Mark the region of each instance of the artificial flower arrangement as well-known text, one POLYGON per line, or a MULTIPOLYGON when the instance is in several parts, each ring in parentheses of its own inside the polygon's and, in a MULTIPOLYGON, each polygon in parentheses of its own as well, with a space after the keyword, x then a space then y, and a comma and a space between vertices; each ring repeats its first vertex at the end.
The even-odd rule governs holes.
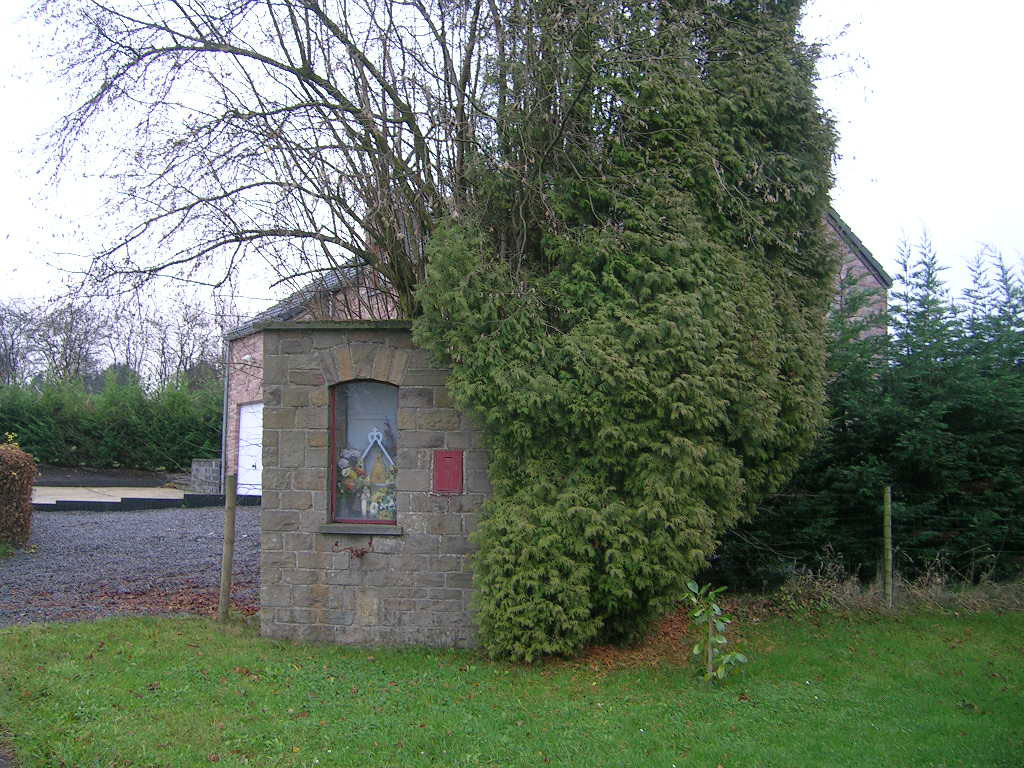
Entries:
POLYGON ((383 456, 378 456, 371 470, 367 472, 362 454, 353 449, 345 449, 341 453, 338 463, 339 472, 336 490, 345 497, 345 506, 350 509, 354 516, 369 519, 395 519, 397 512, 397 468, 385 461, 383 456))

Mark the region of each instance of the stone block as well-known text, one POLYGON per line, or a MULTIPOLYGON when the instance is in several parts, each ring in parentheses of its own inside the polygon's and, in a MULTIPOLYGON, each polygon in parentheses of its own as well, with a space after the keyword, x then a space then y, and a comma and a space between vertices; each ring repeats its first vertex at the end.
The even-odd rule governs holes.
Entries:
POLYGON ((395 385, 400 385, 404 377, 408 359, 409 351, 405 349, 394 348, 389 371, 386 380, 395 385))
POLYGON ((380 381, 387 381, 390 375, 394 352, 393 348, 387 345, 381 345, 376 352, 371 369, 371 378, 380 381))
POLYGON ((310 407, 298 408, 295 415, 295 426, 300 429, 326 429, 328 422, 328 408, 323 406, 317 407, 308 406, 310 407))
POLYGON ((304 408, 309 405, 309 394, 311 390, 308 388, 292 386, 288 386, 284 391, 282 406, 287 407, 295 407, 304 408))
POLYGON ((334 369, 335 377, 333 382, 328 378, 328 383, 347 381, 355 378, 353 363, 350 346, 346 344, 335 349, 334 364, 334 369))
POLYGON ((263 400, 264 406, 269 406, 273 407, 282 405, 282 387, 278 384, 277 385, 265 387, 263 393, 263 400))
POLYGON ((427 466, 421 466, 420 461, 420 449, 400 448, 397 453, 396 459, 396 463, 399 469, 425 469, 429 467, 429 463, 427 466))
POLYGON ((312 569, 289 569, 282 572, 282 582, 287 584, 298 585, 308 585, 315 584, 318 579, 318 574, 316 570, 312 569))
POLYGON ((295 555, 292 565, 298 569, 319 570, 327 569, 331 555, 327 553, 317 552, 298 552, 293 554, 295 555))
POLYGON ((450 507, 450 497, 446 495, 436 495, 422 492, 413 494, 413 511, 417 514, 428 518, 438 515, 443 515, 447 514, 450 507))
POLYGON ((292 487, 296 490, 308 490, 310 491, 321 490, 326 487, 327 481, 327 468, 306 468, 294 470, 292 477, 292 487))
POLYGON ((306 450, 305 432, 290 430, 281 433, 279 443, 279 466, 289 468, 296 468, 306 466, 305 461, 306 450))
MULTIPOLYGON (((431 515, 427 523, 426 529, 428 533, 440 535, 462 535, 462 521, 460 515, 454 515, 450 513, 439 514, 431 515)), ((442 545, 442 549, 446 549, 446 545, 442 545)))
POLYGON ((260 567, 262 572, 269 568, 294 568, 296 565, 296 553, 288 551, 262 551, 260 558, 260 567))
POLYGON ((461 418, 459 412, 453 409, 435 408, 425 408, 416 410, 416 429, 421 430, 437 430, 445 432, 459 430, 461 423, 461 418))
POLYGON ((316 350, 328 349, 348 343, 349 335, 347 331, 331 331, 319 330, 311 332, 313 339, 313 349, 316 350))
POLYGON ((469 493, 465 493, 461 495, 449 497, 450 501, 450 510, 454 513, 476 513, 487 498, 484 494, 477 493, 473 494, 469 493))
POLYGON ((364 583, 364 574, 357 570, 348 568, 343 570, 330 570, 325 573, 324 580, 326 584, 331 585, 347 587, 361 585, 364 583))
POLYGON ((400 470, 397 477, 398 490, 402 491, 417 492, 426 492, 430 490, 431 484, 431 473, 427 470, 400 470))
POLYGON ((399 430, 413 430, 417 428, 417 409, 401 407, 398 410, 397 423, 399 430))
POLYGON ((438 367, 429 352, 422 348, 416 348, 409 351, 407 362, 409 367, 413 369, 425 369, 438 367))
POLYGON ((355 343, 348 346, 351 362, 352 378, 361 379, 366 379, 373 378, 373 369, 377 353, 382 345, 370 343, 355 343))
MULTIPOLYGON (((277 445, 264 443, 262 447, 262 456, 264 468, 271 467, 279 466, 279 449, 277 445)), ((264 432, 264 436, 267 436, 268 432, 264 432)), ((269 433, 276 436, 277 433, 269 433)))
POLYGON ((310 448, 324 448, 328 447, 329 441, 329 434, 326 428, 310 429, 306 431, 306 446, 310 448))
POLYGON ((313 620, 314 614, 313 609, 297 607, 295 608, 279 608, 275 609, 275 621, 278 623, 303 624, 308 624, 313 620))
MULTIPOLYGON (((423 569, 415 573, 415 584, 419 587, 440 587, 445 585, 445 574, 423 569)), ((425 593, 416 595, 426 597, 425 593)))
POLYGON ((291 586, 267 585, 260 588, 261 607, 269 607, 286 606, 290 604, 291 596, 291 586))
POLYGON ((281 491, 279 505, 281 509, 290 510, 302 510, 311 508, 312 504, 312 497, 310 491, 281 491))
POLYGON ((426 368, 420 369, 407 367, 401 383, 404 386, 424 386, 433 387, 444 386, 447 380, 449 373, 448 369, 430 368, 426 368))
POLYGON ((488 474, 485 470, 467 470, 465 473, 465 488, 467 492, 476 493, 490 494, 492 489, 489 479, 488 474))
POLYGON ((479 514, 470 513, 462 514, 463 534, 469 536, 477 530, 479 526, 479 514))
POLYGON ((445 586, 451 588, 467 590, 471 589, 473 585, 473 575, 469 572, 451 572, 445 574, 445 586))
POLYGON ((327 466, 327 448, 307 448, 305 451, 305 466, 310 467, 320 467, 327 466))
POLYGON ((264 492, 268 491, 287 490, 291 489, 292 476, 293 471, 289 469, 271 468, 264 468, 262 478, 262 488, 264 492))
POLYGON ((464 456, 464 470, 487 470, 489 461, 489 451, 480 449, 466 450, 464 456))
POLYGON ((355 616, 355 612, 351 610, 328 610, 324 612, 324 623, 337 626, 348 626, 353 624, 355 616))
POLYGON ((463 594, 461 589, 447 588, 436 588, 428 590, 430 600, 455 601, 461 608, 461 602, 463 594))
POLYGON ((435 403, 435 392, 434 388, 428 387, 414 387, 402 386, 399 391, 399 406, 405 408, 415 408, 434 407, 435 403))
POLYGON ((355 591, 350 589, 337 589, 333 587, 329 589, 326 605, 327 609, 332 610, 354 610, 355 604, 355 591))
POLYGON ((441 537, 427 533, 422 534, 408 534, 403 537, 403 552, 416 555, 422 555, 439 554, 442 550, 439 548, 441 537))
POLYGON ((326 515, 328 507, 328 497, 327 492, 322 490, 312 492, 313 508, 318 514, 318 518, 317 525, 322 524, 326 519, 326 515))
POLYGON ((350 552, 339 551, 331 553, 331 558, 329 567, 334 570, 344 570, 350 567, 351 556, 350 552))
POLYGON ((303 332, 298 333, 292 333, 282 334, 280 338, 280 352, 282 355, 291 354, 300 354, 309 352, 312 348, 312 339, 311 334, 303 332))
POLYGON ((395 554, 401 552, 404 546, 403 537, 383 537, 374 540, 374 551, 380 554, 395 554))
POLYGON ((376 624, 379 607, 379 602, 377 590, 363 588, 356 591, 356 607, 355 612, 360 624, 367 625, 376 624))
POLYGON ((470 554, 476 551, 476 547, 472 544, 466 535, 460 533, 459 535, 444 536, 440 546, 440 551, 445 553, 462 555, 466 554, 470 554))
POLYGON ((264 332, 262 335, 263 355, 275 355, 280 354, 280 335, 274 332, 264 332))
POLYGON ((295 424, 295 409, 282 406, 278 407, 265 407, 263 411, 263 429, 280 430, 290 430, 294 428, 295 424))
POLYGON ((402 430, 399 435, 399 445, 406 448, 442 448, 444 445, 444 434, 439 432, 430 431, 402 430))
MULTIPOLYGON (((264 531, 273 532, 285 532, 296 531, 298 528, 298 517, 296 513, 292 511, 286 511, 279 509, 274 509, 264 508, 261 512, 261 526, 264 531)), ((288 550, 292 547, 286 547, 288 550)))
POLYGON ((318 602, 318 597, 313 585, 298 585, 292 587, 292 594, 291 598, 293 606, 300 607, 311 608, 317 606, 318 602))
POLYGON ((457 572, 462 570, 461 567, 460 557, 456 555, 444 554, 430 557, 430 566, 428 570, 436 573, 457 572))
POLYGON ((446 387, 438 387, 434 389, 434 406, 441 408, 450 408, 455 406, 454 401, 446 387))
POLYGON ((462 431, 449 431, 444 434, 444 448, 451 449, 466 450, 471 446, 472 442, 471 433, 462 431))
POLYGON ((282 575, 283 569, 276 567, 265 567, 261 564, 259 571, 259 580, 261 585, 265 585, 280 584, 282 580, 282 575))
POLYGON ((366 645, 372 642, 371 635, 367 630, 358 625, 358 618, 353 625, 339 628, 335 636, 337 642, 350 645, 366 645))
POLYGON ((288 374, 288 381, 292 388, 296 385, 300 386, 315 387, 322 387, 325 382, 322 372, 318 370, 291 370, 288 374))
POLYGON ((316 355, 319 369, 323 375, 326 384, 332 384, 338 382, 338 363, 336 349, 319 349, 316 355))
POLYGON ((309 404, 313 406, 328 406, 329 396, 328 390, 324 387, 318 387, 310 391, 309 400, 309 404))
POLYGON ((265 355, 263 363, 263 386, 282 385, 286 383, 288 368, 287 362, 285 357, 281 355, 265 355))
POLYGON ((314 538, 314 534, 303 532, 290 532, 285 534, 284 541, 284 549, 296 551, 313 551, 314 538))
POLYGON ((260 539, 260 543, 261 551, 281 550, 283 543, 283 537, 281 533, 273 533, 262 529, 260 539))

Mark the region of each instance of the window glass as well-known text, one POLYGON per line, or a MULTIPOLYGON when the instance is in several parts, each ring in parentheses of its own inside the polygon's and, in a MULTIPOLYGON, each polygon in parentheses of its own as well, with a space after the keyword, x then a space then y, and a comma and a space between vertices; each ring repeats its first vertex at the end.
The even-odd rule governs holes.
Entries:
POLYGON ((334 431, 335 519, 349 521, 392 522, 396 520, 398 387, 390 384, 372 381, 358 381, 341 384, 334 389, 334 431))

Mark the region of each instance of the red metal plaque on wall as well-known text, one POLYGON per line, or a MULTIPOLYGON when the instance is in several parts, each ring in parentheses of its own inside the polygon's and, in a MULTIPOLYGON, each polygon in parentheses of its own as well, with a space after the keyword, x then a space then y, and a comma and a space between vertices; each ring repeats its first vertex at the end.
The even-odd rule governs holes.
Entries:
POLYGON ((433 492, 441 494, 461 494, 463 490, 463 450, 434 450, 434 471, 433 492))

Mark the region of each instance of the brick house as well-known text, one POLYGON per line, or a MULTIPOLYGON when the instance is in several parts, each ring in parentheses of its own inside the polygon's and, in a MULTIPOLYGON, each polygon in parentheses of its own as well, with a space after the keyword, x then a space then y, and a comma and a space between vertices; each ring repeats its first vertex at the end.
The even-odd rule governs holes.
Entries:
MULTIPOLYGON (((328 642, 467 646, 473 643, 469 533, 476 527, 478 511, 490 490, 486 475, 487 455, 480 432, 469 416, 453 408, 444 384, 448 374, 412 344, 409 321, 390 319, 394 312, 385 292, 336 279, 296 294, 229 335, 225 412, 225 472, 239 471, 240 493, 262 494, 261 543, 261 627, 268 636, 328 642)), ((842 267, 861 287, 877 290, 870 310, 884 310, 891 279, 833 210, 826 221, 842 252, 842 267)))

